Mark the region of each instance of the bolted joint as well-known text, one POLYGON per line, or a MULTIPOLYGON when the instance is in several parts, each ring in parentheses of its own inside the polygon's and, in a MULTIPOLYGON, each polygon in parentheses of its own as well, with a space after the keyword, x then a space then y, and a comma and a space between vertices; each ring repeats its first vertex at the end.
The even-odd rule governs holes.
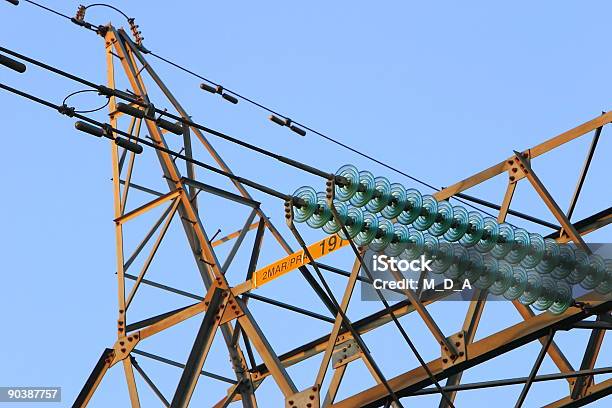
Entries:
POLYGON ((300 392, 293 394, 286 398, 285 403, 285 408, 320 408, 320 386, 315 385, 300 392))
POLYGON ((448 347, 442 341, 441 348, 442 364, 445 369, 451 367, 459 362, 463 362, 467 360, 466 334, 463 330, 446 338, 447 342, 452 348, 452 350, 448 350, 448 347))
POLYGON ((355 340, 352 338, 346 341, 335 345, 332 355, 332 367, 336 369, 362 357, 362 351, 361 349, 355 340))
POLYGON ((132 351, 140 341, 140 332, 137 332, 122 336, 116 341, 113 347, 113 355, 111 363, 110 362, 111 366, 129 357, 129 356, 132 351))

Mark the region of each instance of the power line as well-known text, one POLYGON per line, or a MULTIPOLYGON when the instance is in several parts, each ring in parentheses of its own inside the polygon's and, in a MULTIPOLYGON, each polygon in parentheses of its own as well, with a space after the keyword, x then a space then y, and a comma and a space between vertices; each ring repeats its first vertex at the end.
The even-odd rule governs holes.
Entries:
POLYGON ((24 0, 24 1, 42 9, 49 12, 67 19, 71 21, 71 17, 56 10, 31 0, 24 0))
MULTIPOLYGON (((273 109, 235 91, 225 88, 216 82, 205 77, 189 69, 158 54, 140 47, 146 53, 168 64, 197 78, 212 84, 230 94, 269 113, 283 117, 288 126, 291 122, 321 137, 326 140, 373 162, 385 168, 403 176, 434 191, 441 191, 441 189, 434 186, 417 177, 411 175, 389 164, 383 162, 357 149, 302 123, 292 120, 288 116, 278 112, 273 109)), ((98 32, 94 25, 88 23, 80 22, 69 16, 51 8, 40 4, 31 0, 23 0, 53 14, 63 17, 70 20, 74 23, 93 31, 98 32)), ((464 205, 489 216, 493 218, 498 218, 489 212, 455 196, 451 196, 450 199, 456 200, 464 205)), ((114 7, 103 4, 98 5, 107 6, 119 12, 130 21, 127 15, 114 7)), ((517 226, 507 221, 506 223, 517 229, 517 226)), ((226 98, 231 102, 236 103, 229 98, 226 98)), ((98 4, 88 6, 90 7, 98 4)))
MULTIPOLYGON (((393 166, 383 162, 351 146, 337 140, 309 126, 293 120, 288 116, 278 112, 273 109, 239 93, 226 88, 216 82, 209 79, 189 69, 158 54, 148 50, 143 51, 164 62, 197 78, 207 82, 244 101, 270 113, 284 118, 287 124, 293 123, 319 136, 328 141, 384 167, 413 181, 429 188, 435 191, 441 191, 441 189, 434 186, 417 177, 411 175, 393 166)), ((99 31, 94 26, 88 23, 82 24, 78 23, 75 19, 53 9, 42 5, 31 0, 23 0, 42 9, 57 15, 68 19, 77 24, 96 32, 99 31)), ((487 215, 496 219, 496 216, 485 210, 457 197, 453 196, 449 198, 456 200, 464 205, 487 215)), ((109 6, 120 13, 129 20, 126 14, 113 7, 109 6)), ((516 226, 508 222, 507 223, 516 228, 516 226)))
MULTIPOLYGON (((217 87, 221 87, 226 93, 230 93, 236 97, 272 114, 284 118, 287 123, 292 123, 301 127, 321 137, 326 140, 384 167, 413 181, 429 188, 435 191, 441 191, 441 189, 434 186, 417 177, 411 175, 395 167, 381 161, 372 156, 365 153, 351 146, 337 140, 304 124, 291 119, 289 116, 282 114, 262 104, 235 91, 233 91, 181 65, 157 54, 149 50, 148 54, 172 66, 197 78, 205 81, 217 87)), ((453 196, 452 198, 471 208, 481 212, 491 217, 496 218, 496 216, 481 208, 475 206, 464 200, 453 196)), ((517 227, 509 223, 512 227, 517 227)))
POLYGON ((440 191, 440 189, 420 179, 381 161, 357 149, 335 139, 300 122, 296 121, 285 115, 254 100, 228 88, 193 71, 177 63, 154 52, 149 51, 150 55, 176 68, 197 78, 205 81, 217 87, 221 87, 226 92, 269 113, 279 116, 286 120, 303 128, 339 146, 363 157, 412 180, 433 190, 440 191))

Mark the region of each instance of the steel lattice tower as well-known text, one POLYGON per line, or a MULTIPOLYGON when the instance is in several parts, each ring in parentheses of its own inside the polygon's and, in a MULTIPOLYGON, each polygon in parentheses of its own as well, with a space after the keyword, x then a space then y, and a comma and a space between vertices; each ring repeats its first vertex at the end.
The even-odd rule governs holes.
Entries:
MULTIPOLYGON (((218 408, 237 402, 247 407, 257 407, 257 390, 263 381, 273 382, 284 396, 286 407, 332 407, 336 408, 399 406, 411 395, 442 393, 441 407, 451 406, 458 391, 524 383, 517 405, 521 405, 533 381, 567 379, 570 392, 547 407, 581 406, 612 393, 612 379, 595 384, 594 375, 611 371, 594 367, 607 329, 611 328, 610 313, 612 303, 609 296, 585 296, 561 314, 538 313, 516 300, 512 302, 524 320, 477 341, 475 335, 487 301, 486 291, 476 291, 466 314, 456 325, 456 333, 444 333, 426 307, 447 295, 431 289, 418 294, 406 291, 406 299, 351 323, 346 313, 358 281, 366 285, 360 274, 363 251, 349 240, 341 245, 354 250, 356 257, 350 272, 344 272, 341 265, 328 265, 316 260, 339 248, 329 237, 307 246, 293 223, 293 197, 286 196, 285 216, 291 235, 285 237, 246 189, 254 183, 235 175, 210 142, 206 131, 192 123, 190 116, 146 60, 147 51, 124 31, 109 24, 97 30, 104 39, 107 68, 107 89, 116 90, 119 75, 129 83, 131 91, 121 98, 117 92, 109 92, 109 126, 133 136, 111 143, 116 257, 118 315, 116 343, 105 350, 72 406, 86 407, 108 370, 117 365, 122 365, 132 407, 140 407, 135 371, 139 373, 165 406, 188 407, 217 332, 221 334, 235 379, 229 389, 219 389, 218 408), (281 275, 262 277, 259 261, 263 237, 268 232, 288 255, 277 262, 295 266, 281 272, 301 273, 310 293, 315 293, 334 318, 260 296, 263 301, 333 323, 330 333, 316 339, 303 338, 303 345, 288 351, 276 350, 249 309, 248 299, 256 297, 255 289, 281 275), (202 295, 192 295, 197 303, 138 321, 130 320, 130 306, 140 287, 147 285, 179 294, 190 295, 144 278, 173 219, 180 223, 205 291, 202 295), (360 337, 391 322, 401 327, 397 319, 415 312, 432 334, 432 348, 440 351, 440 357, 412 368, 392 378, 386 378, 360 337), (187 362, 183 364, 174 396, 166 398, 136 360, 137 355, 163 360, 163 358, 138 350, 139 343, 198 315, 201 320, 187 362), (462 372, 536 340, 543 344, 529 377, 461 385, 462 372), (211 195, 244 207, 249 212, 242 229, 219 240, 209 237, 204 226, 208 220, 198 201, 198 195, 211 195), (573 368, 553 339, 557 330, 590 329, 590 337, 579 369, 573 368), (363 362, 378 385, 363 390, 343 400, 335 401, 347 367, 355 361, 363 362), (224 175, 232 175, 233 192, 208 184, 206 177, 196 172, 194 143, 200 144, 224 175), (161 192, 132 182, 134 164, 147 154, 153 158, 168 190, 161 192), (123 242, 131 221, 162 207, 164 211, 133 253, 127 253, 123 242), (255 236, 244 281, 230 286, 225 273, 251 230, 255 236), (298 389, 286 368, 320 355, 323 361, 310 387, 298 389), (175 124, 159 116, 150 94, 162 92, 182 120, 175 124), (344 291, 337 300, 329 288, 321 270, 346 276, 344 291), (184 173, 166 139, 169 133, 181 139, 181 157, 185 157, 184 173), (544 356, 548 355, 561 373, 544 376, 536 375, 544 356), (130 190, 138 190, 153 197, 148 202, 135 206, 127 203, 130 190), (126 272, 151 241, 150 248, 138 276, 126 272), (221 261, 215 248, 226 241, 233 244, 225 260, 221 261), (146 129, 155 151, 141 148, 140 129, 146 129), (287 243, 289 238, 297 240, 301 247, 297 252, 287 243), (429 387, 446 379, 446 384, 441 388, 429 387), (255 364, 254 352, 264 363, 255 364), (327 374, 332 375, 329 383, 323 382, 327 374), (597 321, 584 321, 596 315, 597 321)), ((437 201, 458 197, 498 210, 497 221, 503 223, 509 213, 537 224, 545 222, 509 209, 518 182, 530 185, 560 224, 549 237, 560 243, 572 242, 585 247, 583 236, 612 222, 612 207, 577 222, 570 221, 603 127, 612 121, 610 111, 529 149, 511 154, 507 159, 433 194, 437 201), (535 159, 593 131, 594 136, 568 212, 563 212, 531 165, 535 159), (502 174, 508 174, 506 192, 500 207, 468 195, 464 191, 502 174)), ((100 136, 109 132, 80 124, 76 128, 100 136)), ((284 197, 266 186, 254 186, 281 199, 284 197)), ((284 158, 285 162, 308 170, 313 168, 284 158)), ((333 191, 333 173, 325 186, 333 191)), ((311 171, 324 177, 327 173, 315 170, 311 171)))

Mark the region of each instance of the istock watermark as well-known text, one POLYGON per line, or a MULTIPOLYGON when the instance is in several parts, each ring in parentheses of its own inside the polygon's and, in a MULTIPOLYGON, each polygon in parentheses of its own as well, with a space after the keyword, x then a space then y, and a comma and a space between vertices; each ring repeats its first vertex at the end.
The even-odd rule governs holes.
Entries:
POLYGON ((396 270, 401 272, 412 271, 432 271, 430 264, 433 262, 433 259, 427 259, 425 255, 422 255, 417 259, 410 260, 406 259, 398 259, 391 256, 375 254, 373 257, 373 267, 374 271, 379 271, 396 270))
POLYGON ((468 279, 464 279, 459 289, 457 287, 458 282, 448 278, 442 279, 441 286, 437 288, 439 279, 426 277, 416 278, 411 277, 398 279, 398 275, 392 272, 404 274, 408 272, 419 272, 424 273, 433 271, 431 265, 434 259, 428 259, 426 255, 422 255, 417 259, 400 259, 395 257, 382 254, 374 254, 372 257, 372 271, 377 273, 376 276, 380 273, 391 272, 390 279, 381 277, 374 278, 372 286, 376 289, 402 290, 409 289, 417 291, 422 290, 460 291, 465 290, 471 290, 472 287, 468 279))

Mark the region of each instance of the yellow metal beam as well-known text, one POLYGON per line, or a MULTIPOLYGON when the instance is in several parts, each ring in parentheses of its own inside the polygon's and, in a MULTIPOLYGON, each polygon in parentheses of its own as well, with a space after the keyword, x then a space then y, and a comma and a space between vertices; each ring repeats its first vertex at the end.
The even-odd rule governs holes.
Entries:
POLYGON ((149 211, 170 200, 173 200, 181 194, 182 189, 179 188, 153 200, 152 201, 137 208, 124 215, 117 218, 114 221, 119 224, 123 224, 132 219, 148 211, 149 211))
MULTIPOLYGON (((236 238, 241 234, 242 230, 243 229, 240 229, 224 237, 218 239, 212 242, 211 245, 213 248, 229 241, 236 238)), ((259 222, 256 222, 250 225, 249 224, 248 230, 250 231, 258 227, 259 222)))

